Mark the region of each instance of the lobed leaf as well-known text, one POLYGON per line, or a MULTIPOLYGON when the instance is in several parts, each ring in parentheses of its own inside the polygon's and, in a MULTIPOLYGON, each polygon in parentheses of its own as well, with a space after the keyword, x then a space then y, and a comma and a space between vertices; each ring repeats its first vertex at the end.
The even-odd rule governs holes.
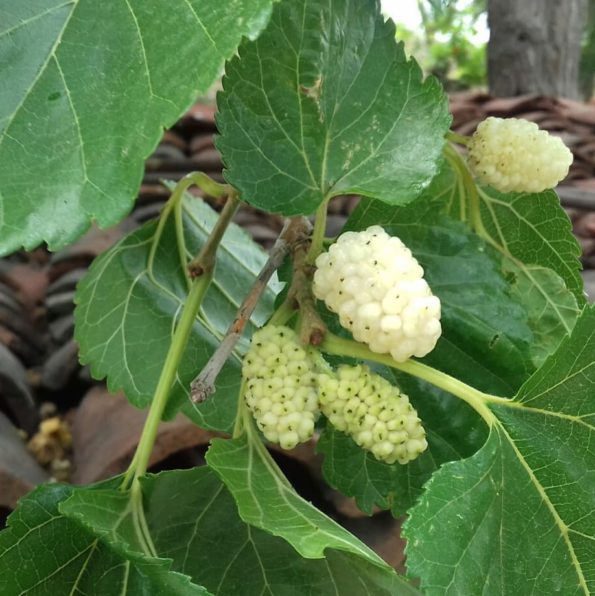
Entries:
POLYGON ((163 133, 217 77, 224 61, 233 54, 243 35, 255 35, 265 25, 270 13, 271 0, 245 0, 231 4, 213 0, 184 0, 170 4, 154 0, 125 0, 121 2, 97 2, 93 0, 4 1, 0 39, 0 62, 2 86, 0 109, 0 254, 10 253, 22 246, 30 250, 45 240, 53 251, 78 238, 95 219, 103 228, 115 224, 130 211, 141 181, 144 159, 153 151, 163 133))
MULTIPOLYGON (((166 224, 153 260, 149 258, 151 245, 155 239, 156 223, 150 223, 130 234, 96 260, 78 287, 75 299, 75 336, 80 346, 80 360, 90 365, 94 378, 106 377, 111 391, 123 389, 129 401, 138 407, 146 407, 151 401, 188 288, 179 254, 174 221, 170 218, 166 224)), ((166 412, 168 418, 181 409, 202 427, 218 430, 229 430, 233 424, 240 381, 240 367, 238 354, 227 362, 217 384, 217 393, 203 404, 195 406, 189 400, 189 384, 219 343, 247 290, 252 284, 266 260, 266 254, 238 226, 231 224, 225 234, 217 254, 218 262, 212 283, 207 293, 179 368, 176 382, 172 389, 166 412)), ((188 195, 183 200, 183 217, 188 256, 196 254, 205 241, 218 215, 201 200, 188 195)), ((279 284, 272 280, 253 316, 253 324, 248 326, 248 331, 264 323, 270 314, 279 284)), ((246 348, 245 340, 238 350, 246 348)))
POLYGON ((427 594, 465 594, 481 585, 483 594, 538 593, 591 594, 595 588, 595 436, 595 400, 592 395, 595 382, 595 307, 587 307, 578 320, 571 335, 533 376, 522 386, 514 400, 494 400, 488 404, 494 415, 488 441, 472 458, 443 466, 430 481, 421 500, 411 511, 405 530, 409 540, 408 563, 412 572, 420 576, 427 594))
POLYGON ((297 0, 280 4, 275 7, 268 27, 256 41, 243 43, 237 56, 227 64, 222 93, 218 95, 219 112, 217 122, 221 134, 216 143, 223 156, 226 180, 240 191, 244 200, 266 210, 290 215, 312 213, 327 197, 348 193, 355 193, 378 198, 390 204, 405 203, 415 198, 433 177, 450 122, 446 98, 436 80, 432 78, 422 81, 421 71, 414 61, 406 59, 402 45, 396 43, 394 25, 382 17, 378 0, 297 0))

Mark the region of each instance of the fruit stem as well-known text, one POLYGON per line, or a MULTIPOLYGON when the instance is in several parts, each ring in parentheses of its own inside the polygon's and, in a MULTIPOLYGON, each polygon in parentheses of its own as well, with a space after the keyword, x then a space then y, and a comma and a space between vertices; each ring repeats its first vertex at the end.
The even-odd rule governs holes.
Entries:
POLYGON ((275 325, 280 326, 284 325, 292 318, 295 313, 295 310, 290 300, 285 299, 272 315, 266 325, 275 325))
POLYGON ((448 141, 466 146, 468 146, 470 142, 471 138, 457 133, 451 130, 448 130, 445 136, 448 141))
POLYGON ((298 326, 300 342, 304 345, 318 345, 322 340, 326 332, 326 326, 317 311, 315 299, 312 290, 312 280, 314 272, 314 265, 308 261, 312 248, 307 252, 303 243, 297 243, 293 248, 292 257, 293 275, 287 299, 295 310, 299 310, 298 326))
MULTIPOLYGON (((186 272, 186 257, 185 244, 181 214, 182 214, 181 205, 184 192, 194 185, 198 186, 206 194, 215 198, 234 195, 235 191, 229 186, 220 184, 202 172, 193 172, 184 176, 176 185, 170 197, 160 215, 156 231, 152 241, 148 259, 148 268, 152 270, 156 252, 167 220, 172 210, 175 211, 177 244, 182 267, 186 272)), ((188 278, 188 283, 190 286, 190 281, 188 278)))
POLYGON ((238 438, 243 434, 245 430, 245 426, 244 422, 246 413, 246 405, 244 397, 246 390, 246 380, 242 377, 241 387, 240 385, 236 416, 232 435, 232 439, 238 438))
POLYGON ((205 244, 200 251, 189 263, 187 269, 192 279, 213 271, 216 259, 215 255, 217 249, 228 226, 239 207, 240 203, 237 194, 233 193, 229 195, 216 223, 211 232, 205 244))
POLYGON ((493 425, 496 420, 495 416, 485 403, 491 402, 506 403, 511 401, 482 392, 443 372, 411 359, 404 362, 396 362, 390 355, 373 353, 368 347, 353 340, 343 338, 327 332, 324 340, 319 347, 323 351, 333 355, 350 357, 355 359, 373 361, 399 370, 428 382, 450 393, 466 402, 478 412, 489 426, 493 425))
POLYGON ((486 232, 481 216, 480 201, 477 187, 469 170, 467 165, 458 152, 451 145, 447 145, 444 150, 445 156, 455 171, 459 179, 462 183, 468 203, 470 218, 469 222, 478 235, 484 238, 489 235, 486 232))

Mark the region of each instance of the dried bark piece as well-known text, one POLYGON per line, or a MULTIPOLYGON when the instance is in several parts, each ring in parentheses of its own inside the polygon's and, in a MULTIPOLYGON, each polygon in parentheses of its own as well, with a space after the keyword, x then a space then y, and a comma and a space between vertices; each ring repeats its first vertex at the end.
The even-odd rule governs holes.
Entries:
POLYGON ((496 97, 482 103, 482 110, 487 114, 495 116, 506 117, 521 114, 534 108, 537 100, 539 96, 535 94, 526 94, 521 96, 509 97, 496 97))
MULTIPOLYGON (((110 394, 103 386, 96 386, 88 392, 75 414, 72 425, 74 464, 72 482, 79 484, 86 484, 115 475, 124 471, 130 462, 142 431, 147 412, 135 408, 129 404, 123 394, 110 394)), ((200 429, 182 415, 178 415, 175 420, 161 423, 149 465, 155 465, 177 451, 206 444, 218 434, 200 429)))
POLYGON ((50 295, 58 294, 74 290, 79 282, 85 275, 88 269, 84 268, 77 268, 66 273, 51 283, 47 289, 47 294, 50 295))
POLYGON ((33 432, 37 427, 39 418, 35 401, 30 391, 26 371, 20 362, 4 345, 0 344, 0 398, 6 405, 21 428, 28 432, 33 432))
MULTIPOLYGON (((595 238, 595 212, 592 211, 585 214, 581 217, 577 219, 574 225, 574 232, 579 236, 587 238, 595 238)), ((593 193, 593 207, 595 207, 595 193, 593 193)))
POLYGON ((79 369, 78 352, 78 345, 71 339, 51 354, 42 367, 40 384, 45 388, 56 391, 64 387, 73 375, 79 369))
POLYGON ((564 98, 560 98, 559 101, 562 107, 563 113, 569 118, 576 121, 595 126, 595 104, 588 104, 564 98))
POLYGON ((27 450, 22 437, 9 420, 0 411, 0 507, 14 508, 18 499, 34 488, 38 484, 45 482, 49 479, 49 475, 42 469, 27 450))
POLYGON ((74 326, 74 316, 70 313, 55 320, 49 323, 50 336, 54 342, 61 344, 65 343, 73 336, 74 326))
POLYGON ((48 276, 46 268, 35 264, 15 263, 5 260, 0 261, 0 280, 15 291, 20 302, 28 309, 32 309, 43 301, 45 296, 48 283, 48 276))
POLYGON ((211 132, 204 133, 200 133, 194 136, 190 142, 190 153, 194 155, 208 148, 213 148, 214 146, 213 140, 214 136, 211 132))

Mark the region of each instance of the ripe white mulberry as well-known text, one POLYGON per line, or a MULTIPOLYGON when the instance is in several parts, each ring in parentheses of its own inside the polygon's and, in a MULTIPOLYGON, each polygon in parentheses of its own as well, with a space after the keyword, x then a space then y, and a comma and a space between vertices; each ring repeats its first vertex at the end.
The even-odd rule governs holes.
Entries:
POLYGON ((317 257, 313 288, 316 297, 323 300, 328 308, 339 315, 341 325, 350 331, 356 340, 367 344, 372 351, 378 353, 389 353, 398 362, 403 362, 412 356, 423 357, 433 349, 441 333, 440 317, 441 309, 439 299, 433 295, 428 284, 423 278, 424 271, 407 247, 396 237, 391 237, 379 226, 371 226, 366 231, 345 233, 324 253, 317 257))
POLYGON ((490 117, 479 124, 468 145, 468 162, 475 175, 483 182, 502 192, 527 192, 536 193, 555 186, 566 176, 573 159, 572 154, 560 139, 539 128, 535 123, 526 120, 513 118, 505 119, 490 117))
POLYGON ((255 332, 252 338, 250 348, 243 360, 242 371, 246 386, 244 397, 248 407, 254 416, 258 427, 269 441, 280 444, 284 449, 294 448, 298 443, 306 441, 313 436, 315 421, 319 414, 315 367, 304 348, 300 344, 294 331, 286 327, 269 325, 255 332))
POLYGON ((371 373, 367 367, 342 365, 337 370, 336 376, 325 374, 319 375, 319 398, 322 411, 334 427, 350 435, 359 446, 372 452, 376 458, 390 464, 397 462, 405 464, 419 456, 428 446, 425 436, 425 431, 415 409, 410 403, 408 397, 382 377, 371 373))

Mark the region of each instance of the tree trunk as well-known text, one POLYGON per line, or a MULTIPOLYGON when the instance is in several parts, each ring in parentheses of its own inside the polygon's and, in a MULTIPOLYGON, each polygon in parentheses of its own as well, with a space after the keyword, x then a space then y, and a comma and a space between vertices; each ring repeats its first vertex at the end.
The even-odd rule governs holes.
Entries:
POLYGON ((488 45, 488 75, 490 92, 497 96, 513 96, 530 93, 578 98, 578 78, 583 28, 586 24, 587 0, 488 0, 488 22, 490 30, 490 39, 488 45))

